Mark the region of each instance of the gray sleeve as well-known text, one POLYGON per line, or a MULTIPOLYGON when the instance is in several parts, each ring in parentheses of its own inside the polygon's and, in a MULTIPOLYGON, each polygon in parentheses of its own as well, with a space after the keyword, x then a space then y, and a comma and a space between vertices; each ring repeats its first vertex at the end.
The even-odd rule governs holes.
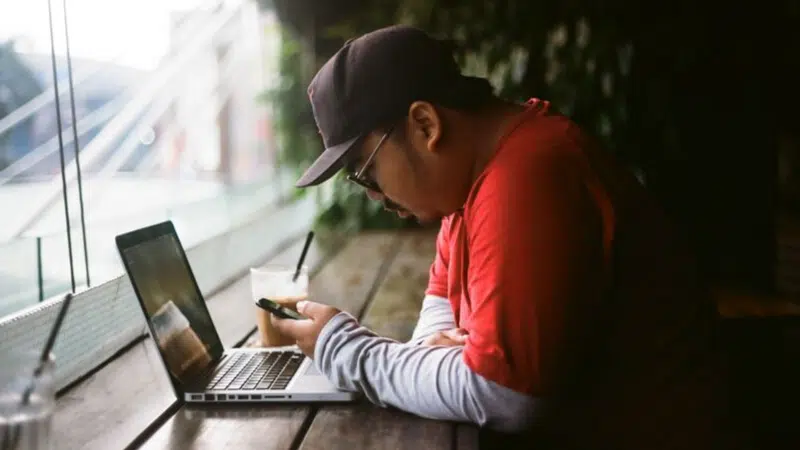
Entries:
POLYGON ((362 393, 372 403, 385 407, 391 406, 427 418, 472 423, 505 432, 521 431, 531 422, 538 400, 497 384, 480 376, 467 367, 462 357, 463 347, 425 346, 408 345, 377 336, 361 325, 349 314, 342 312, 330 320, 322 330, 315 346, 315 365, 339 389, 362 393))
POLYGON ((426 338, 437 332, 456 328, 455 320, 450 302, 446 298, 430 295, 426 295, 423 301, 418 321, 411 338, 408 343, 418 345, 426 338))

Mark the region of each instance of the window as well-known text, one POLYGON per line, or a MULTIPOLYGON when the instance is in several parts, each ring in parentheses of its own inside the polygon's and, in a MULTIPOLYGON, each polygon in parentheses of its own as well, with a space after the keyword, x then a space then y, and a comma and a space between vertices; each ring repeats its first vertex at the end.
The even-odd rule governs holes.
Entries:
POLYGON ((73 288, 78 290, 107 281, 123 273, 112 237, 121 232, 165 219, 172 219, 189 247, 227 229, 274 199, 273 153, 267 108, 255 99, 268 82, 265 72, 275 46, 264 44, 271 16, 251 2, 77 0, 66 2, 51 0, 52 29, 47 2, 0 2, 0 210, 4 212, 0 232, 0 317, 73 288), (53 81, 53 61, 58 82, 58 103, 53 81))
MULTIPOLYGON (((0 331, 14 317, 33 314, 68 291, 86 292, 124 275, 113 238, 116 234, 168 219, 173 221, 187 250, 236 228, 278 201, 290 186, 276 167, 269 109, 257 97, 275 81, 274 70, 277 48, 274 16, 251 0, 157 0, 53 0, 32 3, 0 0, 0 281, 0 331)), ((101 333, 84 323, 82 333, 101 333)))

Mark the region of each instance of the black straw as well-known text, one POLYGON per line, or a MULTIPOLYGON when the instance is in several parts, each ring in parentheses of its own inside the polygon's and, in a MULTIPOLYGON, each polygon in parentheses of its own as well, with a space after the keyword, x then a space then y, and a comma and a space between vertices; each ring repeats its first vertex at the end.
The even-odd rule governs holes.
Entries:
POLYGON ((308 252, 309 248, 314 236, 314 232, 310 230, 307 236, 305 243, 297 265, 296 270, 292 279, 295 283, 299 275, 302 267, 308 252))
MULTIPOLYGON (((57 317, 48 337, 48 339, 42 352, 39 363, 34 371, 33 377, 22 396, 21 406, 25 406, 29 401, 35 386, 36 381, 43 371, 53 347, 57 336, 66 313, 73 296, 71 292, 66 294, 57 317)), ((17 449, 21 435, 21 425, 8 423, 3 431, 0 442, 0 450, 12 450, 17 449)))
POLYGON ((45 366, 49 360, 49 356, 53 348, 60 329, 67 312, 70 303, 73 297, 73 293, 67 293, 63 301, 57 317, 48 337, 47 341, 40 357, 39 363, 34 372, 34 377, 24 393, 22 399, 22 405, 27 404, 34 388, 35 380, 40 376, 43 371, 45 366))

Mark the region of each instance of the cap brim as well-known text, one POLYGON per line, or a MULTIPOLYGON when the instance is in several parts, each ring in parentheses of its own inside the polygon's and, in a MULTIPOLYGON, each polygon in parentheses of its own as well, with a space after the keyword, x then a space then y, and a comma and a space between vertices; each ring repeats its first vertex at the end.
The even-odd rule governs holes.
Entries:
POLYGON ((342 143, 329 147, 324 151, 295 183, 295 187, 302 188, 317 185, 329 179, 344 166, 343 157, 352 146, 358 141, 359 137, 356 137, 342 143))

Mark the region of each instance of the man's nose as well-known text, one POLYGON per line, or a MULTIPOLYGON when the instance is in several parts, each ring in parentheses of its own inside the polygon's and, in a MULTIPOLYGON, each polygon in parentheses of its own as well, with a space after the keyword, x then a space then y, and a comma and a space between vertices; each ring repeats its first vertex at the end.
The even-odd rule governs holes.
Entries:
POLYGON ((384 195, 376 191, 371 190, 367 189, 367 195, 371 200, 378 201, 383 201, 384 197, 384 195))

